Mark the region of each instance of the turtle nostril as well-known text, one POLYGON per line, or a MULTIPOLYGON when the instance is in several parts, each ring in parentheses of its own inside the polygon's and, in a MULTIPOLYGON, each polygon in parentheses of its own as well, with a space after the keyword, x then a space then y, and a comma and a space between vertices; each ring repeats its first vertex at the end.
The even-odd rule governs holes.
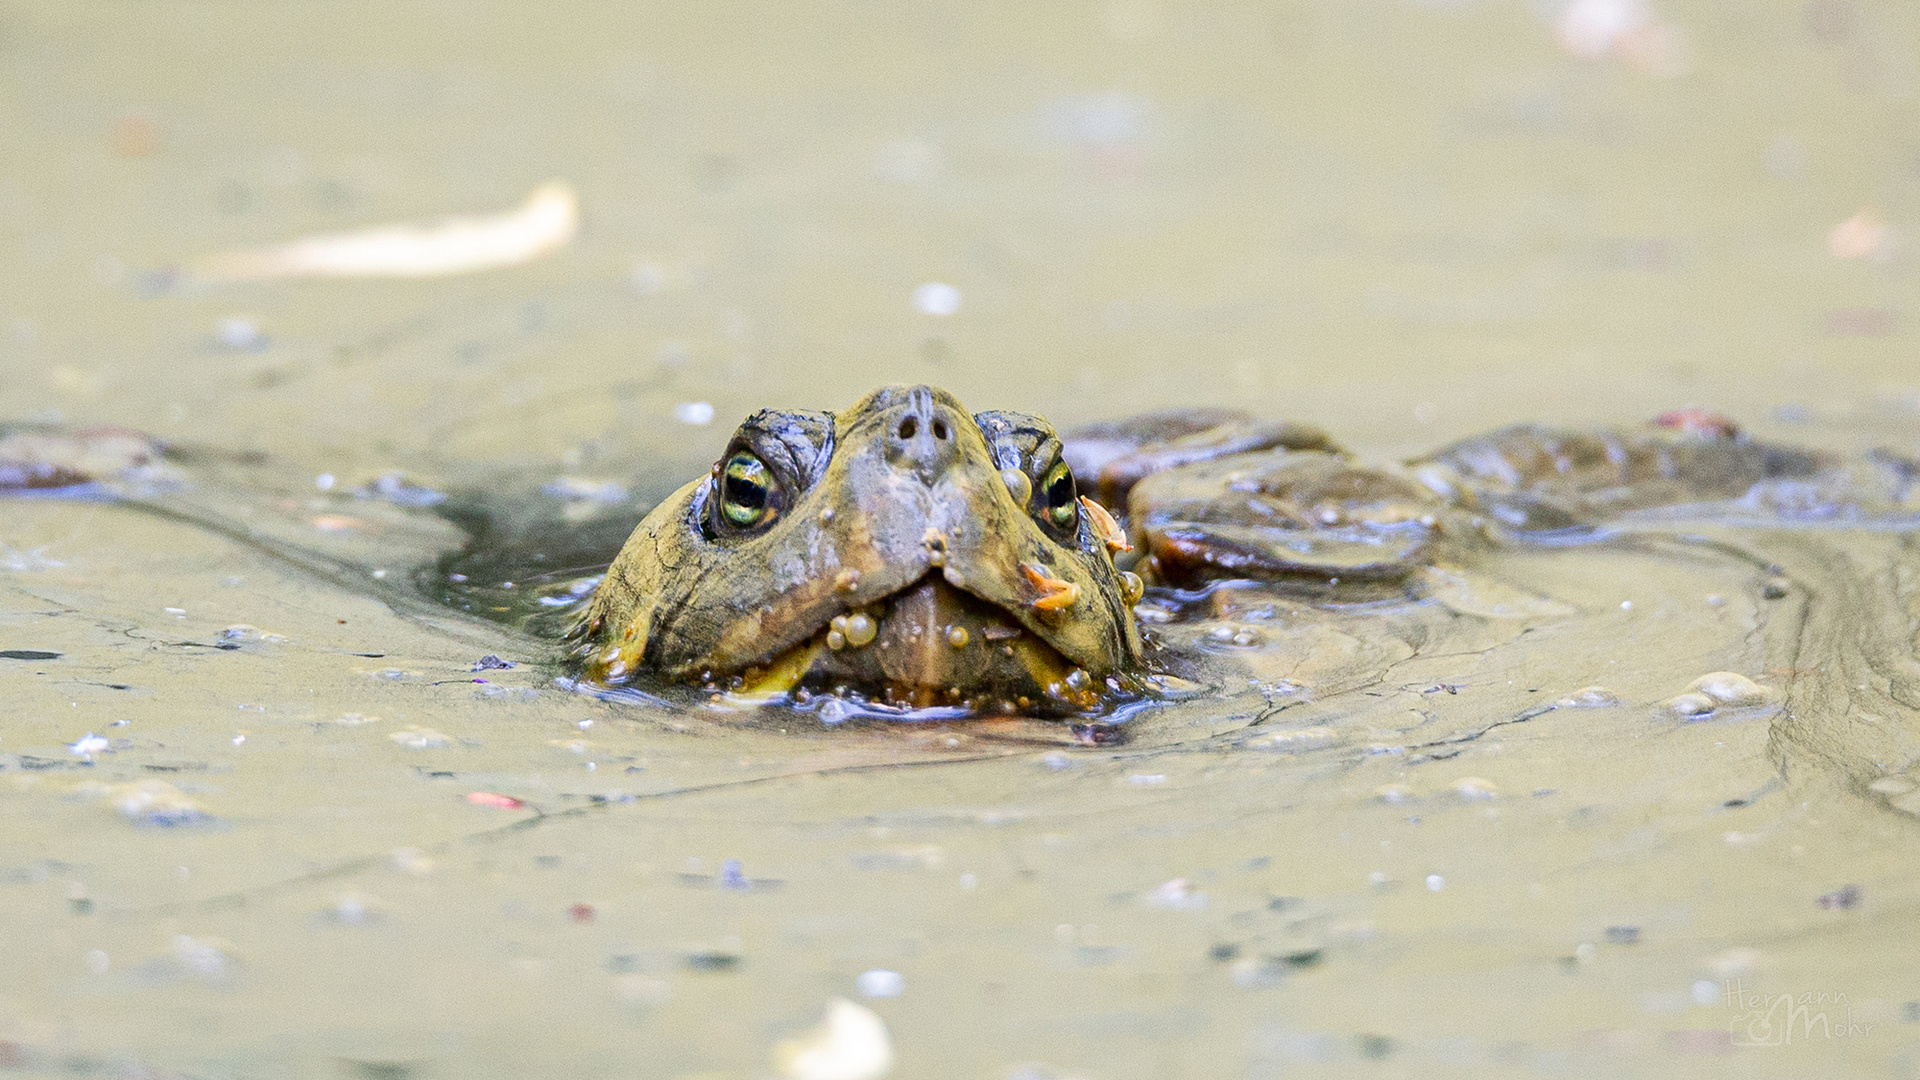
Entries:
POLYGON ((943 420, 935 419, 932 423, 931 428, 934 438, 943 441, 947 439, 949 434, 947 426, 943 420))
POLYGON ((915 417, 909 416, 902 420, 898 429, 898 437, 902 440, 911 440, 917 432, 917 421, 915 417))

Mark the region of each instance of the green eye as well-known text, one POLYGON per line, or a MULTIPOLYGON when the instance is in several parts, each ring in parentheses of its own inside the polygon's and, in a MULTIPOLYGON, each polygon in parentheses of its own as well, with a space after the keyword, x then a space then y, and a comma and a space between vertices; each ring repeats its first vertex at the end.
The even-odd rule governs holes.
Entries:
POLYGON ((750 451, 740 451, 731 456, 723 467, 720 485, 721 513, 728 524, 738 528, 749 528, 761 522, 768 514, 774 480, 765 463, 750 451))
POLYGON ((1061 529, 1071 528, 1077 521, 1078 514, 1077 491, 1073 474, 1064 461, 1055 464, 1045 477, 1042 486, 1045 502, 1045 514, 1051 523, 1061 529))

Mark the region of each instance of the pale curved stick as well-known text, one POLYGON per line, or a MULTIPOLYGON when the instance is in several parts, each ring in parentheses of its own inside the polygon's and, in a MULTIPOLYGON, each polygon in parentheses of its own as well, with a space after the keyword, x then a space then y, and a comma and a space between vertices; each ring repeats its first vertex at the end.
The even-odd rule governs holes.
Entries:
POLYGON ((193 266, 193 276, 213 280, 263 280, 295 278, 392 277, 432 277, 515 265, 536 259, 568 244, 578 231, 579 220, 578 196, 565 181, 553 180, 538 186, 519 208, 499 215, 450 217, 434 223, 385 226, 357 232, 311 236, 273 247, 227 252, 212 256, 193 266))

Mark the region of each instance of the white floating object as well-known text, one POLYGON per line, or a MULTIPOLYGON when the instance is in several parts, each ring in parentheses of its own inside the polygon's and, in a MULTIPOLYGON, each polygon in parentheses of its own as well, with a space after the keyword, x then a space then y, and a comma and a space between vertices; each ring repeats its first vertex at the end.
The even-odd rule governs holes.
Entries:
POLYGON ((88 756, 98 753, 107 752, 110 748, 110 743, 108 739, 89 732, 84 736, 68 747, 69 751, 76 756, 88 756))
POLYGON ((681 423, 693 426, 703 426, 714 420, 715 410, 713 404, 703 401, 677 403, 673 410, 674 418, 681 423))
POLYGON ((431 277, 517 265, 537 259, 571 242, 579 228, 578 198, 569 184, 556 180, 538 186, 518 209, 495 215, 449 217, 434 223, 381 226, 358 232, 310 236, 272 247, 228 252, 209 257, 193 268, 196 276, 218 280, 266 280, 296 278, 431 277))
POLYGON ((890 998, 899 996, 904 990, 906 981, 901 973, 884 969, 870 969, 858 975, 855 982, 857 990, 865 997, 874 998, 890 998))
POLYGON ((1425 883, 1428 890, 1436 893, 1441 891, 1446 887, 1446 882, 1444 876, 1437 874, 1429 874, 1425 879, 1425 883))
POLYGON ((912 299, 915 309, 925 314, 940 317, 955 315, 959 309, 961 301, 960 291, 952 285, 940 282, 928 282, 920 285, 913 292, 912 299))
POLYGON ((236 316, 220 320, 216 331, 222 344, 231 349, 253 351, 265 346, 265 338, 254 321, 243 316, 236 316))
POLYGON ((778 1045, 774 1052, 774 1061, 781 1075, 792 1080, 879 1080, 891 1071, 894 1061, 890 1037, 883 1021, 869 1009, 843 998, 834 998, 828 1004, 824 1019, 819 1026, 778 1045))

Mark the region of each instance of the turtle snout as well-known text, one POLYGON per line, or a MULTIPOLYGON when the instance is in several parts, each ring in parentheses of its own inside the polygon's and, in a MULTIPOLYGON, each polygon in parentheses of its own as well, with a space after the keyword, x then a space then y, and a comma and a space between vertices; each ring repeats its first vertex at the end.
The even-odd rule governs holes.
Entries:
POLYGON ((924 482, 931 483, 943 475, 960 456, 959 443, 960 423, 972 421, 936 399, 929 388, 915 387, 907 391, 902 402, 887 413, 883 427, 886 458, 897 469, 912 472, 924 482))

